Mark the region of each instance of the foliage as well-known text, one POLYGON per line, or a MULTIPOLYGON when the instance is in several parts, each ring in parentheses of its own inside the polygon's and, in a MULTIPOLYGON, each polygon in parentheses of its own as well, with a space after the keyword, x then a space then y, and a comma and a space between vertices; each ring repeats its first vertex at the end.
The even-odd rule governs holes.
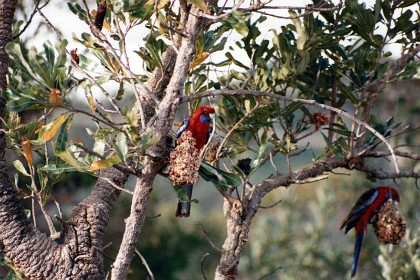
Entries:
POLYGON ((417 228, 417 232, 414 228, 414 232, 408 232, 404 240, 401 245, 404 249, 396 251, 392 246, 390 247, 381 246, 380 249, 381 254, 378 257, 378 261, 382 268, 382 275, 384 279, 394 279, 400 277, 405 277, 411 279, 415 279, 420 273, 420 267, 419 252, 420 248, 419 233, 420 228, 417 228))
MULTIPOLYGON (((223 94, 208 101, 217 109, 216 135, 224 139, 218 150, 216 166, 202 162, 200 173, 204 180, 212 182, 223 196, 231 195, 239 202, 252 195, 255 186, 272 176, 266 169, 271 167, 277 175, 292 173, 297 165, 309 166, 324 159, 333 157, 344 160, 380 150, 383 146, 377 135, 365 132, 363 127, 338 112, 349 112, 353 117, 375 128, 376 132, 391 141, 407 131, 402 124, 405 120, 393 113, 386 121, 372 114, 373 101, 382 95, 384 86, 388 83, 412 79, 418 74, 419 62, 413 59, 401 68, 393 63, 387 46, 400 43, 403 55, 409 55, 419 41, 419 14, 412 12, 419 4, 412 0, 394 1, 376 1, 372 7, 355 0, 346 0, 338 6, 332 1, 313 0, 313 4, 322 10, 290 9, 288 21, 275 27, 269 23, 278 18, 251 14, 252 9, 233 11, 220 18, 216 24, 198 31, 195 50, 186 78, 183 96, 192 97, 190 109, 198 108, 203 93, 220 90, 242 90, 252 94, 223 94), (237 161, 249 158, 249 169, 246 173, 237 161), (281 101, 256 94, 262 92, 284 97, 281 101), (302 162, 300 154, 311 151, 310 162, 302 162), (335 111, 321 110, 319 105, 334 107, 335 111), (233 43, 228 40, 232 33, 240 39, 233 43), (312 107, 295 100, 311 101, 312 107), (264 33, 266 25, 274 27, 264 33)), ((64 39, 53 45, 45 42, 40 50, 18 41, 9 44, 6 49, 10 57, 9 87, 6 92, 9 117, 3 120, 10 146, 24 157, 12 163, 20 175, 30 180, 27 186, 43 204, 49 199, 52 188, 68 173, 81 172, 95 177, 101 169, 113 167, 136 176, 140 174, 147 154, 163 141, 155 129, 154 118, 147 117, 142 106, 151 100, 158 106, 160 100, 147 89, 145 82, 156 72, 166 73, 164 54, 170 47, 180 50, 179 41, 185 37, 183 11, 168 1, 144 1, 108 0, 103 23, 95 27, 95 15, 83 1, 68 3, 68 9, 89 28, 89 32, 73 33, 72 38, 80 47, 80 52, 67 50, 68 42, 64 39), (148 29, 134 54, 127 52, 127 37, 140 28, 148 29), (40 117, 26 123, 18 115, 37 110, 40 117), (76 94, 83 97, 84 107, 75 101, 76 94), (85 120, 81 125, 74 120, 81 115, 85 120), (142 65, 140 69, 133 67, 133 60, 142 65), (76 128, 82 137, 74 137, 76 128)), ((292 207, 300 201, 293 196, 283 203, 285 212, 281 215, 263 216, 256 221, 255 235, 269 232, 276 242, 261 240, 250 245, 249 255, 241 263, 253 277, 274 270, 279 266, 270 253, 285 247, 289 249, 280 259, 304 260, 293 268, 292 262, 282 264, 285 277, 297 276, 299 270, 311 271, 304 278, 317 269, 322 276, 345 270, 347 261, 340 250, 319 247, 328 237, 323 230, 336 213, 330 206, 335 197, 324 189, 317 194, 316 206, 303 207, 303 212, 295 212, 292 207), (313 211, 311 220, 305 218, 306 211, 313 211), (304 240, 293 249, 288 244, 304 240), (284 232, 297 232, 292 239, 284 232)), ((161 227, 143 233, 150 236, 159 235, 158 244, 142 244, 142 250, 172 249, 177 251, 190 241, 201 247, 202 240, 194 240, 194 234, 183 235, 179 244, 173 244, 172 232, 161 227)), ((210 17, 224 12, 206 1, 190 0, 190 4, 200 9, 210 17)), ((187 265, 184 257, 171 262, 175 255, 162 252, 170 270, 187 265)), ((159 259, 151 261, 153 270, 160 271, 159 259)), ((357 158, 354 165, 363 170, 364 159, 357 158)), ((365 170, 369 180, 376 181, 375 175, 365 170)), ((387 254, 382 251, 381 266, 386 262, 387 254)), ((163 271, 161 277, 169 279, 170 275, 163 271)), ((178 106, 180 99, 170 101, 178 106)))
MULTIPOLYGON (((281 192, 269 195, 263 204, 275 206, 262 210, 253 227, 250 239, 253 239, 241 262, 242 275, 251 275, 253 280, 265 276, 263 279, 294 279, 298 276, 302 278, 311 278, 316 272, 318 279, 338 279, 343 278, 344 272, 349 272, 349 265, 351 264, 354 241, 353 230, 346 235, 338 230, 341 220, 345 214, 346 209, 352 206, 351 194, 359 191, 358 187, 365 180, 353 173, 347 180, 336 175, 331 177, 329 184, 303 185, 297 189, 282 190, 281 192)), ((418 274, 418 240, 416 232, 419 228, 415 220, 419 210, 409 211, 417 208, 419 193, 415 192, 412 198, 402 201, 400 207, 401 211, 410 222, 407 226, 412 229, 398 246, 380 245, 374 236, 373 228, 369 228, 366 242, 363 246, 358 274, 360 279, 368 278, 374 275, 381 275, 385 279, 394 279, 398 276, 415 279, 418 274)))

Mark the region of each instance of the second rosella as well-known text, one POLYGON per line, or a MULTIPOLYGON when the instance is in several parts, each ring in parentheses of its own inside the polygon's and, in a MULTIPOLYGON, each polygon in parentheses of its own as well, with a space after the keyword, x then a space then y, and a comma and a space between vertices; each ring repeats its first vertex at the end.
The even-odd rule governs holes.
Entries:
POLYGON ((342 223, 340 229, 345 228, 345 233, 347 233, 350 229, 355 228, 356 240, 354 251, 353 261, 351 269, 351 278, 355 276, 358 264, 358 261, 364 237, 367 232, 368 225, 384 204, 390 199, 395 202, 400 202, 400 196, 398 191, 394 188, 387 186, 382 186, 380 187, 372 188, 362 194, 356 203, 342 223))

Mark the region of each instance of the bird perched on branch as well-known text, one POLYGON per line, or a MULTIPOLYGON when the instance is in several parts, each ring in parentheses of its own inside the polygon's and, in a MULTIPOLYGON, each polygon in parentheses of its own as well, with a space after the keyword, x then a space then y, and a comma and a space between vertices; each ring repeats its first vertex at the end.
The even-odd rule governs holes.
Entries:
POLYGON ((351 277, 353 278, 356 273, 358 262, 364 236, 367 232, 368 225, 384 204, 390 199, 396 203, 400 203, 400 196, 397 190, 388 186, 382 186, 380 187, 372 188, 362 194, 356 203, 342 223, 340 229, 345 228, 345 233, 347 233, 350 229, 355 228, 356 241, 354 249, 353 263, 351 269, 351 277))
POLYGON ((176 135, 177 139, 177 145, 174 151, 171 152, 170 159, 171 168, 169 172, 169 176, 174 186, 178 189, 178 187, 186 193, 188 200, 184 201, 178 199, 178 203, 176 213, 176 217, 189 217, 190 213, 191 201, 193 185, 198 182, 198 171, 201 161, 200 152, 207 142, 209 137, 209 133, 211 118, 209 115, 215 113, 214 107, 206 106, 201 106, 193 113, 191 117, 185 120, 183 124, 179 129, 176 135))

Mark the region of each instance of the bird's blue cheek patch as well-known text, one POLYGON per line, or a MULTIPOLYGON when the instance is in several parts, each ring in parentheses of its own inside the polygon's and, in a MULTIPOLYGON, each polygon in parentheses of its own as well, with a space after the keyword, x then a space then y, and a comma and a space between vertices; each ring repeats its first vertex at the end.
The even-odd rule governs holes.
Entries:
POLYGON ((200 121, 203 123, 210 123, 211 121, 211 117, 208 115, 201 115, 200 117, 200 121))

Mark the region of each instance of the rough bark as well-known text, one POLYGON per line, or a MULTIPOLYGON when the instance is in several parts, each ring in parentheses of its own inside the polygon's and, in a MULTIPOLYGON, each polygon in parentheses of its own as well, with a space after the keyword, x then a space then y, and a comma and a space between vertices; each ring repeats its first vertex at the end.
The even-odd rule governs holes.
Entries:
POLYGON ((340 167, 348 167, 347 161, 334 158, 329 158, 324 161, 320 161, 308 167, 292 173, 278 175, 271 178, 254 187, 245 197, 242 204, 238 201, 231 203, 225 200, 224 205, 224 212, 227 225, 227 236, 222 247, 222 252, 219 263, 216 269, 215 280, 229 280, 236 279, 238 272, 238 267, 242 251, 247 243, 250 226, 254 217, 257 212, 262 200, 266 194, 279 187, 287 187, 293 184, 305 182, 305 180, 323 175, 325 173, 340 167))
POLYGON ((166 93, 159 106, 156 120, 153 127, 155 135, 161 138, 157 146, 148 151, 142 173, 137 180, 136 187, 133 197, 130 214, 126 221, 126 228, 117 258, 113 265, 112 274, 112 279, 125 279, 133 256, 136 242, 144 221, 146 208, 153 181, 158 171, 162 166, 163 158, 165 154, 166 146, 166 138, 171 128, 175 113, 179 105, 176 101, 180 97, 193 55, 195 54, 195 44, 196 38, 202 26, 202 20, 197 9, 193 8, 187 22, 185 32, 187 37, 183 39, 177 55, 173 73, 167 88, 166 93))
MULTIPOLYGON (((169 83, 172 76, 175 64, 177 58, 177 54, 173 47, 169 46, 162 55, 162 62, 163 68, 158 68, 154 70, 152 75, 148 80, 146 85, 150 92, 156 96, 160 101, 163 97, 163 94, 169 83)), ((145 115, 146 122, 150 119, 155 115, 156 104, 150 98, 146 98, 145 96, 141 96, 141 100, 145 115)), ((136 104, 136 108, 141 105, 136 104)))
MULTIPOLYGON (((64 264, 66 259, 62 257, 60 246, 49 238, 44 234, 37 231, 27 219, 22 206, 10 181, 8 173, 5 155, 6 141, 4 133, 0 133, 0 241, 2 252, 13 264, 16 270, 21 272, 25 275, 31 275, 28 279, 44 279, 49 275, 58 273, 59 264, 64 264)), ((7 88, 6 77, 9 59, 5 49, 6 44, 12 40, 12 25, 16 1, 12 1, 0 0, 0 93, 7 88)), ((6 101, 2 93, 0 99, 0 116, 4 118, 6 101)))
MULTIPOLYGON (((100 179, 93 190, 90 196, 81 202, 71 215, 69 222, 64 223, 64 233, 65 241, 62 246, 35 228, 26 217, 24 210, 10 181, 5 156, 6 141, 4 133, 0 133, 0 243, 3 254, 8 258, 16 271, 27 279, 104 279, 105 275, 103 264, 103 256, 101 252, 103 235, 104 230, 109 221, 110 211, 113 204, 120 193, 106 181, 100 179)), ((0 86, 1 92, 7 88, 6 78, 8 63, 8 56, 4 49, 6 44, 13 38, 11 29, 15 6, 14 1, 6 1, 0 0, 0 86)), ((122 186, 128 175, 113 169, 102 171, 102 177, 106 177, 119 186, 122 186)), ((0 97, 0 113, 3 118, 6 102, 3 93, 0 97)))
MULTIPOLYGON (((8 69, 9 57, 5 51, 5 47, 12 39, 12 26, 16 1, 12 1, 0 0, 0 16, 1 14, 0 21, 0 91, 5 90, 7 86, 6 80, 6 76, 8 69)), ((5 100, 3 94, 1 97, 0 109, 3 110, 0 112, 2 116, 5 105, 5 100)))
POLYGON ((80 203, 72 212, 69 221, 65 223, 64 231, 65 241, 65 245, 69 250, 69 254, 74 262, 72 271, 72 275, 78 275, 78 277, 89 277, 89 279, 105 279, 105 271, 103 261, 103 239, 104 233, 109 221, 112 207, 121 192, 112 186, 108 181, 109 180, 118 186, 123 186, 128 178, 128 175, 114 168, 110 168, 102 171, 97 183, 89 196, 80 203))

